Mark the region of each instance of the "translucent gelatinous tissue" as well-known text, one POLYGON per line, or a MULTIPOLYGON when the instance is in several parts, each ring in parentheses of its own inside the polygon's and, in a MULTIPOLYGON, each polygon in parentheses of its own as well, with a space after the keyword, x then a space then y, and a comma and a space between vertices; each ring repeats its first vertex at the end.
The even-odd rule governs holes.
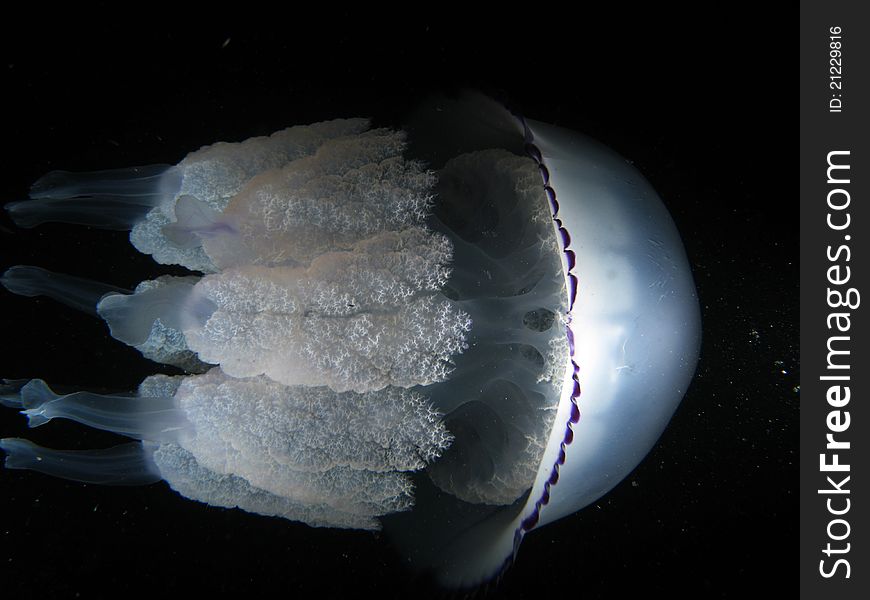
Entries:
POLYGON ((148 377, 133 395, 103 396, 87 393, 57 394, 42 380, 5 382, 2 403, 21 409, 35 427, 53 418, 69 418, 139 440, 118 448, 75 453, 44 449, 20 439, 2 440, 8 468, 27 468, 89 482, 136 484, 164 480, 177 492, 194 500, 328 527, 387 528, 416 567, 433 570, 446 586, 473 586, 503 571, 528 531, 581 508, 610 490, 643 458, 666 425, 693 374, 699 338, 697 299, 679 235, 654 192, 637 172, 609 150, 577 134, 515 117, 485 97, 473 96, 424 104, 408 121, 407 131, 371 127, 366 119, 347 119, 290 128, 236 144, 218 143, 191 153, 176 166, 154 166, 81 174, 54 171, 34 184, 30 199, 6 207, 21 227, 53 220, 129 229, 132 244, 161 263, 186 266, 192 274, 143 282, 132 292, 28 266, 13 266, 0 280, 11 292, 50 296, 103 318, 115 338, 140 350, 146 358, 180 367, 186 375, 148 377))

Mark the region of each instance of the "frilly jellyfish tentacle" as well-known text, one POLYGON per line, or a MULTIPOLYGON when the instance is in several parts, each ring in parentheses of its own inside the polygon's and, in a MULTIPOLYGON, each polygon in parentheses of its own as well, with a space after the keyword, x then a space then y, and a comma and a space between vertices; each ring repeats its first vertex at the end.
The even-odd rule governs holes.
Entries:
POLYGON ((162 276, 154 280, 141 282, 133 292, 99 282, 52 272, 38 267, 20 265, 9 268, 0 278, 0 283, 11 292, 26 296, 44 295, 69 306, 105 320, 113 337, 136 348, 147 358, 160 363, 173 365, 193 373, 205 372, 211 366, 200 361, 187 345, 182 332, 186 324, 203 322, 216 308, 206 299, 192 299, 192 289, 200 278, 195 276, 181 277, 162 276))
MULTIPOLYGON (((137 395, 106 396, 84 392, 55 395, 42 380, 10 382, 0 390, 3 404, 21 409, 35 427, 53 418, 63 418, 148 441, 156 468, 176 491, 192 490, 196 499, 220 505, 207 495, 217 480, 231 478, 231 487, 245 493, 246 501, 293 506, 294 518, 315 525, 376 529, 380 525, 372 518, 412 507, 412 487, 404 472, 419 470, 438 457, 452 440, 441 421, 441 417, 419 393, 393 388, 384 392, 338 393, 324 387, 286 386, 264 379, 233 379, 216 369, 199 377, 151 376, 141 384, 137 395), (202 476, 200 481, 191 481, 191 471, 202 476), (179 471, 179 460, 188 466, 179 471)), ((35 469, 71 479, 111 483, 102 457, 113 454, 79 454, 68 470, 62 453, 34 453, 34 447, 11 444, 15 468, 34 468, 42 455, 50 466, 35 469), (87 458, 94 457, 89 469, 87 458)))
POLYGON ((191 427, 184 414, 172 396, 142 398, 131 396, 113 396, 82 392, 60 395, 53 392, 43 380, 35 379, 20 386, 6 384, 0 390, 3 394, 3 404, 21 408, 31 427, 43 425, 54 418, 64 418, 97 428, 139 439, 160 440, 176 440, 181 433, 191 427))
POLYGON ((114 293, 121 294, 130 292, 114 286, 90 280, 52 272, 38 267, 22 265, 18 265, 9 268, 0 278, 0 284, 12 293, 30 297, 44 295, 73 308, 97 317, 97 305, 104 296, 114 293))
MULTIPOLYGON (((131 294, 21 266, 9 270, 1 282, 17 294, 46 294, 101 315, 115 337, 151 358, 199 375, 148 377, 133 398, 111 398, 82 393, 57 396, 41 381, 10 383, 3 403, 25 409, 35 421, 61 416, 144 440, 114 463, 94 454, 73 459, 14 440, 3 442, 12 465, 90 481, 110 480, 125 463, 143 482, 155 473, 186 498, 324 526, 376 529, 383 523, 418 568, 431 570, 448 587, 474 586, 499 574, 510 563, 527 532, 578 510, 608 492, 641 461, 663 430, 690 382, 699 351, 699 312, 690 270, 677 230, 649 183, 620 157, 584 136, 512 115, 490 99, 468 95, 456 101, 438 99, 421 108, 403 130, 371 129, 365 119, 340 120, 289 129, 236 144, 215 144, 190 154, 175 167, 82 175, 52 174, 34 186, 32 214, 61 217, 89 211, 80 197, 120 203, 133 196, 148 212, 125 210, 133 244, 162 263, 181 264, 205 275, 145 280, 131 294)), ((30 209, 16 203, 10 210, 21 217, 30 209)))
POLYGON ((200 278, 193 276, 182 277, 162 276, 154 280, 147 280, 140 283, 132 294, 109 294, 103 297, 97 306, 97 312, 106 322, 113 337, 137 349, 147 358, 160 363, 173 365, 192 373, 204 373, 211 365, 204 362, 191 350, 185 338, 183 331, 192 324, 204 321, 213 313, 216 307, 207 300, 197 298, 193 291, 200 278))
POLYGON ((180 248, 193 248, 201 244, 201 239, 207 237, 213 237, 220 234, 228 234, 232 235, 239 233, 229 224, 220 222, 220 214, 205 203, 192 196, 185 195, 179 197, 175 206, 175 214, 176 222, 164 226, 162 230, 168 241, 180 248))
POLYGON ((171 240, 180 238, 175 211, 176 201, 181 197, 193 198, 214 211, 221 212, 233 196, 255 175, 283 166, 294 160, 314 153, 325 141, 358 134, 369 128, 367 119, 339 119, 306 126, 291 127, 268 136, 252 138, 240 143, 216 143, 191 153, 176 166, 151 165, 87 173, 51 172, 36 182, 31 190, 31 200, 7 204, 7 210, 20 227, 33 227, 46 222, 64 222, 131 231, 131 243, 143 253, 151 254, 156 261, 165 264, 179 264, 198 271, 213 272, 216 268, 209 257, 204 254, 196 241, 176 244, 171 240), (163 229, 169 225, 169 237, 163 229))
POLYGON ((136 486, 154 483, 163 478, 149 454, 140 442, 132 442, 101 450, 73 451, 64 451, 45 448, 21 438, 2 438, 0 442, 0 448, 6 453, 5 464, 6 469, 22 469, 40 472, 51 476, 89 483, 104 485, 129 485, 136 486))
POLYGON ((169 482, 174 489, 185 497, 219 507, 238 508, 256 514, 280 517, 318 527, 376 530, 380 527, 377 518, 345 511, 329 505, 301 503, 293 499, 274 494, 253 486, 242 476, 220 474, 202 466, 191 453, 179 446, 167 444, 157 446, 153 444, 143 444, 144 450, 159 472, 161 478, 169 482))
POLYGON ((54 171, 40 178, 31 188, 30 194, 31 200, 12 203, 5 208, 19 227, 33 227, 48 222, 63 222, 88 225, 109 229, 128 230, 143 219, 147 213, 176 192, 180 184, 178 171, 169 165, 149 165, 129 168, 85 173, 74 173, 63 171, 54 171))

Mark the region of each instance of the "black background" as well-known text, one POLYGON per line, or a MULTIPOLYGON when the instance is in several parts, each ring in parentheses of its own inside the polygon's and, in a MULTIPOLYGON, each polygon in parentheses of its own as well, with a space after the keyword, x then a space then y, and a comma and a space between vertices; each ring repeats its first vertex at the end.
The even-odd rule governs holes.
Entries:
MULTIPOLYGON (((150 27, 125 17, 101 26, 91 15, 54 15, 55 27, 23 18, 4 22, 1 71, 3 156, 0 200, 24 199, 31 181, 51 169, 86 170, 178 161, 189 151, 217 140, 235 141, 293 125, 343 116, 369 116, 390 124, 431 91, 469 86, 507 97, 529 117, 582 131, 620 151, 651 181, 669 208, 683 236, 701 298, 704 337, 697 377, 659 445, 628 479, 595 505, 526 537, 517 562, 500 583, 485 590, 490 597, 613 597, 629 591, 713 597, 795 592, 797 587, 798 241, 796 193, 790 189, 797 138, 797 12, 775 15, 641 11, 623 7, 608 15, 582 7, 569 17, 540 6, 485 18, 456 13, 376 16, 337 9, 321 14, 261 13, 259 28, 196 21, 181 25, 171 11, 150 27)), ((172 593, 192 585, 206 595, 275 594, 291 597, 423 597, 443 595, 425 579, 409 573, 383 535, 323 530, 184 501, 162 484, 141 488, 105 488, 56 480, 34 473, 0 470, 0 579, 5 597, 104 597, 143 592, 172 593)), ((159 368, 110 338, 100 322, 46 300, 24 299, 2 291, 2 377, 33 377, 95 390, 128 390, 159 368)), ((123 234, 55 224, 19 231, 4 214, 0 219, 1 267, 26 263, 127 287, 170 270, 133 251, 123 234)), ((46 446, 77 449, 112 445, 117 438, 63 422, 28 431, 21 416, 0 410, 0 436, 26 436, 46 446)))

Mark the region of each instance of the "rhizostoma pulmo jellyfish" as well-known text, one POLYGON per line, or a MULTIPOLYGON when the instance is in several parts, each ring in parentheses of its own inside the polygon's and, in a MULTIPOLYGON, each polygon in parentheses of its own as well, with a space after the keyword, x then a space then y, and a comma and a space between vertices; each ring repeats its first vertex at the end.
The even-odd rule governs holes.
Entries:
POLYGON ((488 98, 467 95, 428 102, 411 116, 403 130, 373 128, 366 119, 343 119, 286 129, 265 137, 204 147, 175 164, 88 173, 51 172, 32 185, 31 199, 6 206, 16 223, 27 228, 52 220, 130 230, 131 244, 160 263, 185 266, 190 276, 162 276, 128 291, 30 266, 11 267, 2 277, 4 287, 21 295, 46 295, 103 318, 114 337, 155 361, 176 366, 186 374, 148 376, 134 394, 55 393, 43 380, 6 380, 1 401, 27 414, 31 427, 62 417, 137 440, 114 448, 74 452, 42 448, 20 438, 3 439, 6 465, 99 484, 144 484, 164 480, 179 494, 202 502, 327 527, 390 530, 418 568, 432 570, 445 586, 472 586, 495 577, 509 564, 527 532, 581 509, 610 490, 640 462, 657 440, 688 387, 698 356, 700 324, 694 285, 679 235, 657 194, 636 170, 609 149, 579 134, 515 116, 488 98))

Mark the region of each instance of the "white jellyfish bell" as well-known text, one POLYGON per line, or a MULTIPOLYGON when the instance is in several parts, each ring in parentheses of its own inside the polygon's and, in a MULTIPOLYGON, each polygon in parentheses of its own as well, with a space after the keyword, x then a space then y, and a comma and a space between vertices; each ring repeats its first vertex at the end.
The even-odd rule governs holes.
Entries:
POLYGON ((1 280, 15 294, 48 296, 103 317, 114 336, 153 360, 180 367, 187 375, 147 377, 134 395, 56 394, 41 379, 6 381, 1 401, 26 413, 33 427, 59 416, 140 440, 103 451, 69 452, 42 448, 22 439, 2 439, 7 468, 27 468, 77 480, 110 484, 143 484, 163 480, 186 498, 319 526, 370 529, 385 527, 415 564, 451 587, 471 587, 495 577, 510 564, 525 534, 595 502, 627 475, 653 447, 687 389, 697 362, 700 337, 699 309, 692 277, 678 231, 653 189, 625 160, 588 137, 513 115, 492 100, 470 93, 458 99, 432 101, 416 111, 403 130, 373 129, 365 119, 347 119, 296 127, 236 144, 218 143, 191 153, 181 163, 81 174, 53 171, 34 184, 30 200, 6 206, 20 227, 60 221, 130 229, 130 242, 160 263, 186 266, 192 275, 144 281, 132 292, 27 266, 11 267, 1 280))

